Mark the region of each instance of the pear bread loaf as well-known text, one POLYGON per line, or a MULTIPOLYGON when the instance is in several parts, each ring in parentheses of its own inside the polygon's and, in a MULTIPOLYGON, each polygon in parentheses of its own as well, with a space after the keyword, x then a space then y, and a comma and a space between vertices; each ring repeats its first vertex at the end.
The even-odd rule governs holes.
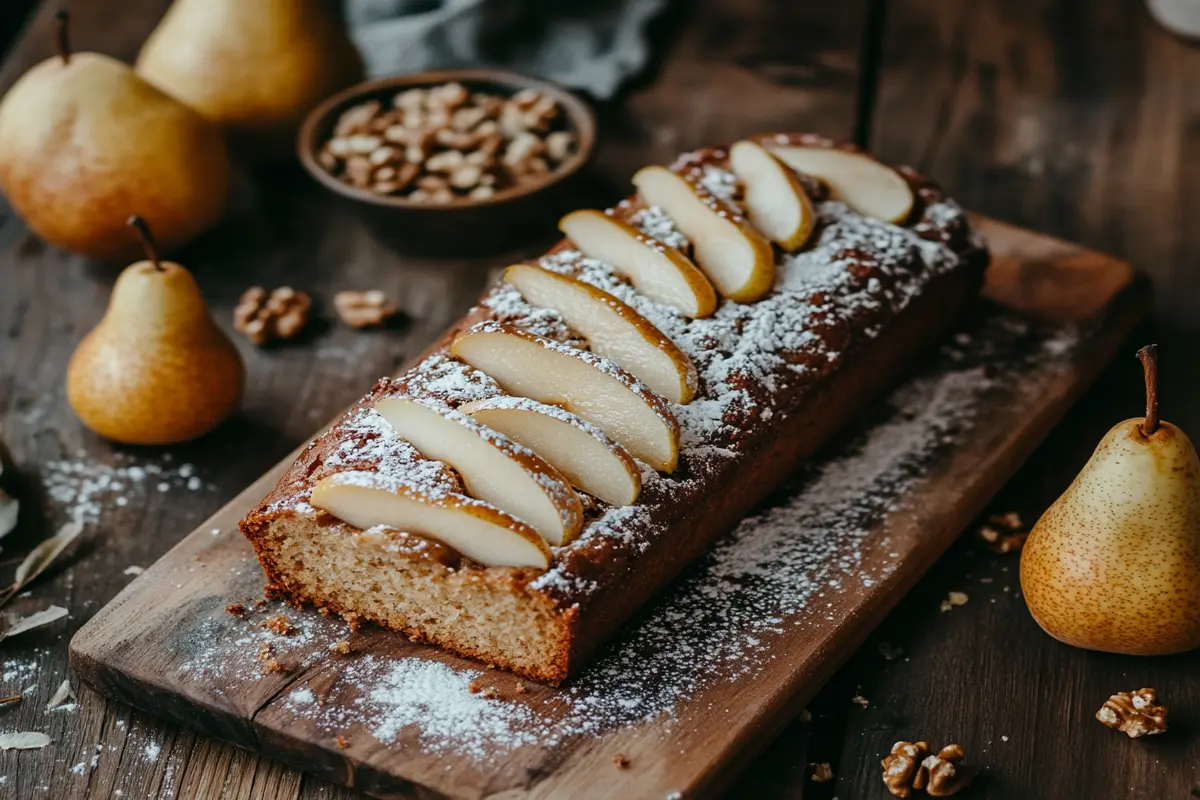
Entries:
POLYGON ((540 259, 513 267, 413 368, 378 384, 338 422, 311 442, 273 491, 242 521, 274 594, 296 604, 312 604, 355 621, 366 620, 535 680, 558 683, 579 671, 621 624, 736 523, 945 334, 980 287, 988 256, 961 208, 912 170, 889 168, 857 149, 808 134, 765 134, 732 145, 687 153, 668 167, 647 167, 633 178, 639 193, 608 211, 575 211, 560 223, 567 237, 540 259))

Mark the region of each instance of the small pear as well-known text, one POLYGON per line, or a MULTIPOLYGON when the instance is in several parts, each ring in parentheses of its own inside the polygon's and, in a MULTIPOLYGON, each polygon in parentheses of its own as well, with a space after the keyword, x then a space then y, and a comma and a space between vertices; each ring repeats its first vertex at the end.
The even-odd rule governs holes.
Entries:
POLYGON ((363 79, 363 62, 327 0, 175 0, 140 52, 136 67, 141 76, 225 128, 238 152, 258 162, 291 158, 296 133, 308 110, 333 93, 363 79))
POLYGON ((1121 421, 1106 434, 1078 477, 1033 527, 1022 554, 1020 572, 1022 589, 1031 614, 1046 632, 1063 642, 1083 648, 1136 655, 1155 655, 1187 651, 1200 646, 1200 461, 1190 440, 1180 429, 1158 418, 1156 349, 1152 344, 1137 353, 1144 366, 1147 394, 1147 416, 1121 421))
POLYGON ((153 224, 164 251, 170 251, 204 232, 222 216, 226 204, 230 169, 221 129, 137 76, 129 66, 101 54, 69 51, 66 12, 58 13, 58 55, 36 65, 20 78, 0 103, 0 186, 15 210, 42 239, 66 250, 106 261, 127 263, 141 252, 121 224, 132 213, 140 213, 153 224))
POLYGON ((228 416, 238 402, 244 382, 244 367, 235 346, 213 321, 192 274, 178 264, 160 260, 148 225, 136 216, 128 221, 140 233, 148 258, 128 266, 116 280, 105 316, 78 346, 67 368, 67 401, 85 425, 103 437, 126 444, 163 445, 188 441, 209 432, 228 416))

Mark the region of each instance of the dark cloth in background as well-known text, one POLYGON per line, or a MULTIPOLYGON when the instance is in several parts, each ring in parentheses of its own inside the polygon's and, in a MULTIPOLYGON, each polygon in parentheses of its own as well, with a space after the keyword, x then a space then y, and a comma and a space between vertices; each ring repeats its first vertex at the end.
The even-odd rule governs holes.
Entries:
POLYGON ((624 80, 643 68, 649 55, 645 32, 647 24, 666 4, 666 0, 345 0, 346 17, 354 40, 363 53, 369 75, 375 77, 433 69, 477 66, 498 67, 545 78, 587 93, 599 99, 610 97, 624 80))

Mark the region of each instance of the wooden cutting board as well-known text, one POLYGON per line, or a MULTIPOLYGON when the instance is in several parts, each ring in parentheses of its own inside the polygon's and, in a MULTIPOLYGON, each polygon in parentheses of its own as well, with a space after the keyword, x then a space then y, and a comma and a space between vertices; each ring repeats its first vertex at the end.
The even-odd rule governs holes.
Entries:
POLYGON ((584 675, 560 690, 532 685, 369 626, 357 631, 317 613, 252 602, 262 594, 262 576, 236 521, 271 488, 291 459, 264 475, 127 587, 79 631, 71 643, 71 663, 80 678, 96 690, 151 713, 268 755, 319 776, 382 797, 663 797, 715 795, 787 724, 977 514, 1114 356, 1149 308, 1149 287, 1127 264, 1077 246, 989 220, 978 220, 994 256, 984 296, 958 335, 810 469, 805 470, 633 623, 584 675), (263 623, 282 614, 290 633, 273 632, 263 623), (227 604, 247 604, 243 617, 226 612, 227 604), (339 641, 351 644, 348 656, 329 650, 339 641))

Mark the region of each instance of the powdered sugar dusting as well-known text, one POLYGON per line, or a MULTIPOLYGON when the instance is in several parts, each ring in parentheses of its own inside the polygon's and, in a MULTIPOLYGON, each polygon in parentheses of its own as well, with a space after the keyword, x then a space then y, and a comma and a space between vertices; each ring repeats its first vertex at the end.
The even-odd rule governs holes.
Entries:
POLYGON ((740 192, 736 176, 730 171, 712 164, 705 164, 700 168, 699 183, 707 192, 725 202, 731 203, 737 200, 740 192))
MULTIPOLYGON (((533 710, 519 704, 491 702, 472 692, 472 681, 481 675, 480 671, 457 669, 431 659, 411 658, 390 659, 368 655, 347 666, 344 678, 363 689, 348 707, 330 707, 319 713, 322 722, 332 729, 340 729, 358 720, 380 742, 393 743, 403 732, 413 732, 422 750, 435 753, 487 753, 499 741, 506 749, 539 742, 540 734, 536 729, 539 717, 533 710)), ((313 692, 303 687, 290 692, 285 701, 286 707, 300 714, 310 714, 313 710, 313 692)))
POLYGON ((502 282, 481 301, 481 306, 488 311, 492 318, 501 322, 509 322, 536 334, 558 341, 577 343, 581 342, 556 310, 534 306, 526 301, 517 289, 509 284, 502 282))
POLYGON ((266 507, 267 514, 286 509, 306 516, 317 512, 309 503, 313 486, 322 478, 348 472, 377 474, 381 479, 402 483, 419 495, 434 497, 444 493, 462 491, 461 483, 454 472, 444 463, 424 457, 411 443, 401 438, 373 407, 359 405, 328 434, 331 440, 328 451, 323 454, 319 466, 290 491, 266 507))
POLYGON ((404 375, 403 382, 406 393, 436 399, 449 406, 456 407, 468 402, 485 399, 502 394, 499 385, 487 374, 466 364, 439 353, 431 356, 404 375))
POLYGON ((391 472, 414 484, 431 487, 453 484, 445 464, 422 457, 413 445, 401 438, 374 408, 361 408, 344 422, 344 437, 325 458, 322 466, 327 472, 358 469, 367 464, 378 464, 381 472, 391 472))
POLYGON ((148 494, 151 490, 164 493, 170 490, 215 491, 216 485, 204 480, 191 463, 175 464, 169 454, 156 461, 137 460, 125 454, 117 453, 112 456, 112 463, 99 462, 92 458, 50 460, 45 466, 44 483, 48 498, 54 503, 62 507, 71 519, 85 524, 98 521, 104 508, 112 506, 122 507, 127 505, 131 497, 148 494))
POLYGON ((631 215, 628 221, 641 231, 664 245, 685 251, 690 247, 690 242, 661 207, 656 205, 652 205, 638 210, 631 215))

